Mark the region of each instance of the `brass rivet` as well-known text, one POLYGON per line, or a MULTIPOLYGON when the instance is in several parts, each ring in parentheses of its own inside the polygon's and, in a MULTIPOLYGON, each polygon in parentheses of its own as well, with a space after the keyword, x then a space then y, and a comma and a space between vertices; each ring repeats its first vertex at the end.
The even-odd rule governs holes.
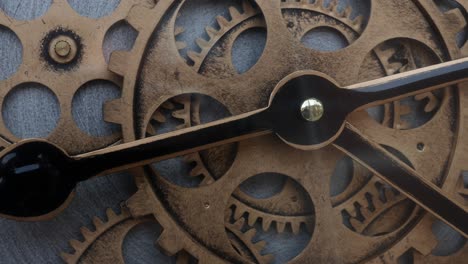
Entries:
POLYGON ((71 50, 71 46, 70 45, 67 41, 61 40, 57 42, 55 46, 55 52, 58 56, 62 57, 66 57, 70 54, 71 50))
POLYGON ((304 101, 301 107, 301 112, 304 119, 308 121, 313 122, 320 120, 323 116, 324 112, 324 107, 322 103, 318 100, 314 98, 311 98, 305 101, 304 101))

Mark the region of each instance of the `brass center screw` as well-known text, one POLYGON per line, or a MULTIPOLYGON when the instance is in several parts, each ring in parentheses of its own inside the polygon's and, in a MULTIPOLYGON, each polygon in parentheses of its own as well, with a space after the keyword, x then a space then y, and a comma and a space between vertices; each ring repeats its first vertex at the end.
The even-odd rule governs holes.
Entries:
POLYGON ((319 120, 323 117, 324 111, 324 107, 321 101, 318 100, 314 98, 310 98, 303 103, 301 107, 301 113, 304 119, 311 122, 315 122, 319 120))

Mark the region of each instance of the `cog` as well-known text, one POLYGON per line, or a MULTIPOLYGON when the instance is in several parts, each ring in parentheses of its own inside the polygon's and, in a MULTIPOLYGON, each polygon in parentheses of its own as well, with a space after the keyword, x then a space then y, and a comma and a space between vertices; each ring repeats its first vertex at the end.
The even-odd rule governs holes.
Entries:
MULTIPOLYGON (((56 127, 46 139, 59 145, 71 154, 77 154, 103 148, 119 141, 121 137, 118 133, 104 137, 94 137, 79 129, 72 116, 72 98, 76 91, 84 84, 93 80, 103 80, 111 82, 120 87, 121 83, 119 76, 107 70, 108 66, 103 55, 100 55, 105 34, 111 26, 125 18, 132 6, 136 4, 148 3, 146 0, 129 0, 123 1, 110 16, 103 17, 98 20, 82 16, 73 10, 66 0, 57 0, 52 2, 47 12, 41 17, 31 21, 20 21, 8 16, 0 10, 0 25, 9 29, 14 32, 21 42, 23 50, 22 63, 16 73, 5 80, 0 81, 0 95, 3 101, 6 95, 15 88, 26 83, 38 83, 46 86, 57 96, 60 107, 61 116, 56 127)), ((6 126, 2 117, 0 115, 0 132, 2 139, 0 144, 2 148, 20 140, 6 126)))
MULTIPOLYGON (((124 77, 124 98, 109 103, 106 107, 107 120, 121 124, 125 142, 145 137, 148 125, 156 111, 167 99, 186 94, 207 94, 227 107, 232 114, 239 114, 266 106, 272 87, 291 72, 307 69, 312 69, 326 73, 343 85, 355 83, 360 79, 359 72, 365 58, 386 40, 398 38, 414 39, 433 49, 442 61, 457 58, 456 53, 461 54, 460 47, 449 44, 454 34, 446 34, 449 23, 437 6, 429 1, 415 5, 413 1, 373 1, 370 17, 366 27, 356 33, 356 26, 347 26, 357 35, 346 49, 325 53, 305 48, 288 28, 283 13, 271 11, 294 2, 257 2, 259 12, 255 17, 263 16, 268 34, 268 39, 263 55, 253 67, 241 76, 231 66, 229 54, 230 45, 245 27, 228 27, 204 57, 194 57, 192 66, 180 57, 180 50, 186 46, 177 39, 182 30, 175 27, 176 16, 184 2, 160 0, 154 9, 136 5, 126 19, 140 34, 131 52, 117 52, 111 57, 110 69, 124 77)), ((294 260, 300 262, 356 262, 385 260, 392 264, 410 249, 428 257, 437 243, 431 232, 432 218, 418 209, 414 209, 397 230, 384 224, 382 230, 376 227, 369 228, 369 222, 380 217, 362 212, 362 208, 376 206, 374 211, 379 212, 393 200, 397 205, 401 197, 392 191, 384 191, 385 199, 367 199, 366 192, 377 197, 376 180, 364 181, 359 179, 354 186, 370 184, 359 195, 347 190, 341 200, 335 200, 328 194, 329 179, 335 164, 342 156, 331 148, 312 153, 294 151, 271 136, 239 143, 236 159, 227 172, 210 184, 191 189, 181 188, 160 177, 154 169, 148 167, 134 170, 139 190, 127 203, 134 217, 153 214, 165 230, 157 242, 169 255, 184 251, 197 258, 200 263, 245 262, 245 257, 233 248, 230 239, 225 235, 226 225, 223 211, 234 203, 229 199, 239 184, 253 175, 265 172, 277 172, 290 176, 302 185, 317 209, 312 241, 294 260), (351 221, 357 232, 351 232, 342 222, 341 213, 345 208, 352 216, 359 217, 353 203, 358 200, 363 218, 351 221), (331 253, 326 249, 344 241, 352 241, 331 253), (378 235, 371 238, 362 234, 378 235)), ((348 120, 379 143, 396 149, 405 155, 416 170, 458 197, 456 186, 463 168, 461 158, 468 154, 456 144, 465 136, 451 129, 458 110, 464 114, 465 97, 456 91, 441 99, 434 117, 421 127, 403 130, 384 127, 364 113, 357 113, 348 120), (418 142, 428 146, 422 151, 417 149, 418 142)), ((299 0, 296 10, 309 4, 299 0)), ((223 24, 231 25, 232 20, 224 19, 223 24)), ((371 66, 363 72, 377 71, 371 66)), ((210 40, 217 35, 211 30, 210 40)), ((261 218, 252 216, 251 223, 261 218)), ((208 44, 199 41, 202 49, 208 44)), ((336 17, 329 11, 327 17, 336 17)), ((238 12, 242 18, 244 10, 238 12)), ((458 126, 463 129, 463 122, 458 126)))
POLYGON ((124 239, 130 230, 136 226, 148 220, 149 219, 133 219, 126 208, 122 208, 121 213, 117 214, 111 209, 106 210, 107 221, 103 221, 96 216, 93 220, 95 231, 91 231, 85 227, 81 227, 81 233, 84 238, 84 241, 70 240, 70 244, 74 251, 73 253, 62 253, 62 257, 65 262, 70 264, 73 263, 124 263, 124 259, 122 253, 122 247, 124 239), (100 247, 106 247, 105 251, 101 250, 100 247))

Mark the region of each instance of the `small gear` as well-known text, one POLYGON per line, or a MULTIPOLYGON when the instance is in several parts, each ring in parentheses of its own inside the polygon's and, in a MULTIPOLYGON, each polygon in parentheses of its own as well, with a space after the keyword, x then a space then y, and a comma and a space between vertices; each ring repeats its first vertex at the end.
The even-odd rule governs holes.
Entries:
MULTIPOLYGON (((0 81, 0 96, 3 100, 10 91, 25 83, 38 83, 47 87, 56 95, 60 108, 60 117, 55 128, 46 139, 59 145, 71 154, 77 154, 102 148, 118 142, 121 136, 117 133, 104 137, 94 137, 79 129, 73 118, 71 109, 73 96, 82 85, 94 80, 103 80, 108 81, 120 87, 121 81, 118 76, 109 71, 107 63, 102 52, 102 45, 106 32, 115 24, 125 18, 131 7, 137 4, 149 4, 148 0, 130 0, 122 1, 114 11, 112 15, 103 17, 97 20, 79 15, 69 4, 66 0, 54 0, 44 15, 31 21, 21 21, 13 18, 0 11, 0 26, 4 26, 14 32, 21 42, 23 50, 23 62, 15 73, 7 79, 0 81)), ((0 114, 0 133, 2 137, 0 146, 5 147, 20 140, 6 126, 2 116, 0 114)))
POLYGON ((70 244, 74 251, 73 253, 62 253, 63 260, 67 263, 124 263, 124 259, 122 253, 123 240, 131 229, 140 224, 149 220, 147 219, 133 219, 126 208, 122 208, 121 213, 117 214, 111 209, 106 210, 107 221, 103 221, 96 216, 93 220, 95 231, 91 231, 85 227, 81 227, 81 233, 85 241, 71 240, 70 244), (102 248, 106 248, 106 250, 101 250, 102 248))
POLYGON ((232 223, 227 218, 226 223, 226 230, 231 238, 231 244, 240 255, 246 260, 253 263, 271 263, 274 257, 273 255, 262 255, 262 252, 267 242, 263 241, 252 242, 257 231, 253 228, 247 229, 245 232, 245 220, 243 217, 232 223))

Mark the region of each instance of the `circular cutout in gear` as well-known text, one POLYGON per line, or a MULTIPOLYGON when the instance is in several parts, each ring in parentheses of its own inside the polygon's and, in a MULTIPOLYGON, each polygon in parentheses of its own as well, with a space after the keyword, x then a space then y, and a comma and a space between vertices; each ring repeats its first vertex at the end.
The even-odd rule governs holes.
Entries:
POLYGON ((56 95, 47 87, 37 83, 27 83, 16 87, 5 97, 2 107, 2 115, 6 126, 15 136, 22 139, 33 138, 45 138, 54 130, 60 117, 60 106, 56 95))

